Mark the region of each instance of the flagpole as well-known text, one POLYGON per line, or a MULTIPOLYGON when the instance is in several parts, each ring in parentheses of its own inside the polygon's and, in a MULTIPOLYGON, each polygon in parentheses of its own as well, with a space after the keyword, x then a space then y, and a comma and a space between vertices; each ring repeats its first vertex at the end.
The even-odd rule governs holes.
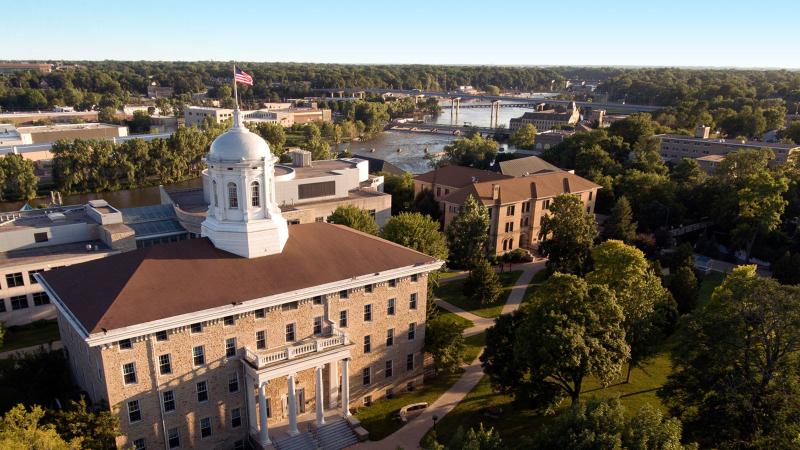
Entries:
POLYGON ((235 109, 237 110, 239 109, 238 100, 238 95, 236 77, 236 68, 235 63, 234 61, 233 70, 233 83, 235 102, 235 109))

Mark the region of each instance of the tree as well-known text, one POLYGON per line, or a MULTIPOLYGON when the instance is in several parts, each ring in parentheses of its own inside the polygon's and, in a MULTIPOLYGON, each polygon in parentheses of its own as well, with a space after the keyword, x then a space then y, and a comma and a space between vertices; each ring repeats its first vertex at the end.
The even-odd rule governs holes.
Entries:
POLYGON ((542 450, 582 449, 587 450, 623 449, 638 450, 667 450, 696 449, 695 444, 684 446, 681 442, 682 423, 676 418, 665 419, 660 411, 647 404, 643 406, 634 414, 625 416, 626 411, 618 399, 604 401, 592 401, 575 405, 559 415, 539 433, 535 434, 531 447, 542 450))
POLYGON ((697 278, 692 267, 687 265, 681 265, 671 277, 669 283, 669 289, 677 303, 678 313, 685 314, 691 312, 696 307, 698 292, 698 283, 697 278))
POLYGON ((489 225, 489 211, 470 194, 463 205, 459 208, 459 212, 446 229, 447 240, 450 251, 450 261, 453 267, 460 268, 470 268, 484 255, 488 239, 489 225))
POLYGON ((439 221, 442 213, 440 203, 435 197, 432 189, 423 189, 414 197, 412 206, 413 210, 430 217, 434 220, 439 221))
POLYGON ((500 95, 501 90, 498 86, 494 85, 487 85, 485 89, 485 91, 488 95, 495 96, 496 96, 500 95))
POLYGON ((412 210, 412 204, 414 200, 414 192, 413 177, 410 173, 406 172, 401 175, 382 172, 379 174, 384 177, 384 192, 392 196, 392 215, 396 215, 403 212, 412 210))
POLYGON ((497 142, 489 138, 485 138, 476 133, 475 136, 459 139, 444 147, 444 152, 449 160, 458 165, 467 166, 482 169, 489 169, 493 162, 498 152, 498 146, 497 142))
POLYGON ((59 450, 78 450, 83 448, 81 439, 77 438, 67 442, 58 434, 52 425, 44 425, 40 423, 45 415, 44 410, 38 406, 32 406, 29 412, 23 405, 19 404, 4 414, 0 428, 0 448, 12 450, 34 449, 59 450))
POLYGON ((503 450, 505 448, 499 435, 493 428, 485 429, 481 422, 478 429, 472 428, 467 432, 462 448, 464 450, 503 450))
POLYGON ((637 223, 633 219, 630 203, 625 196, 620 196, 613 208, 612 207, 611 213, 603 225, 602 235, 604 239, 617 239, 629 244, 635 240, 636 236, 637 223))
POLYGON ((376 235, 378 232, 378 227, 374 218, 370 215, 368 211, 352 205, 337 206, 335 211, 328 217, 328 222, 347 226, 366 233, 376 235))
POLYGON ((673 372, 658 393, 673 414, 684 422, 687 436, 706 447, 727 448, 796 448, 798 432, 797 425, 800 414, 800 385, 797 381, 800 374, 797 358, 800 347, 800 287, 781 285, 773 279, 758 277, 755 266, 739 266, 734 269, 714 292, 708 305, 691 317, 673 350, 673 372))
POLYGON ((498 276, 490 264, 486 259, 480 259, 470 271, 463 287, 464 295, 483 305, 491 304, 497 301, 502 292, 502 286, 498 276))
POLYGON ((33 199, 36 195, 38 184, 38 178, 35 174, 35 170, 33 161, 24 158, 20 155, 11 153, 0 158, 0 169, 5 175, 0 178, 5 182, 0 186, 0 190, 5 190, 5 195, 0 194, 0 198, 6 198, 10 200, 28 200, 33 199))
POLYGON ((132 133, 149 133, 152 121, 150 116, 147 112, 143 111, 135 111, 132 118, 128 123, 128 125, 132 133))
POLYGON ((782 256, 772 263, 770 268, 774 278, 783 284, 800 284, 800 253, 791 253, 787 250, 782 256))
POLYGON ((539 238, 541 242, 539 246, 540 252, 548 258, 547 266, 550 271, 557 271, 569 273, 581 273, 587 261, 592 244, 597 234, 596 224, 594 216, 585 212, 581 199, 576 196, 568 194, 560 194, 553 199, 549 208, 550 214, 542 217, 539 238))
POLYGON ((448 250, 446 238, 439 230, 439 224, 429 217, 418 213, 404 212, 389 219, 381 232, 381 237, 388 240, 415 250, 442 261, 446 261, 448 257, 448 250))
POLYGON ((511 144, 518 148, 527 149, 533 148, 537 134, 537 130, 535 126, 531 124, 524 124, 512 133, 509 140, 511 144))
POLYGON ((59 434, 66 439, 71 440, 81 439, 84 448, 115 450, 116 446, 116 437, 121 435, 119 427, 119 417, 106 409, 93 412, 88 409, 85 399, 81 397, 79 401, 71 400, 68 408, 56 411, 54 415, 55 426, 59 434))
POLYGON ((626 378, 628 383, 632 368, 640 364, 653 354, 674 314, 668 314, 669 309, 674 309, 669 292, 663 287, 659 276, 654 273, 641 250, 617 240, 608 240, 593 248, 591 252, 594 265, 593 270, 587 274, 586 279, 588 283, 607 286, 614 294, 616 301, 622 309, 624 316, 623 327, 625 331, 625 338, 630 348, 630 358, 626 378))
POLYGON ((98 115, 98 121, 102 123, 116 123, 116 109, 112 107, 104 107, 99 110, 98 115))
POLYGON ((425 341, 425 349, 433 358, 436 372, 455 373, 461 366, 465 351, 465 343, 462 333, 464 328, 455 324, 451 321, 440 316, 426 322, 425 341))
POLYGON ((611 135, 622 137, 624 141, 632 145, 635 144, 644 138, 648 138, 654 135, 657 124, 653 122, 649 113, 634 113, 622 120, 616 121, 611 124, 608 130, 611 135))
POLYGON ((782 133, 782 136, 789 139, 795 143, 800 143, 800 120, 796 120, 789 123, 786 128, 782 133))
POLYGON ((254 125, 248 125, 249 128, 261 137, 268 142, 271 151, 273 155, 279 156, 284 153, 284 146, 286 139, 286 134, 284 128, 279 123, 264 122, 260 122, 254 125))
POLYGON ((533 302, 523 305, 522 309, 509 318, 501 316, 487 334, 487 345, 481 357, 485 372, 495 387, 512 393, 518 400, 525 400, 533 405, 550 407, 558 403, 563 394, 569 396, 574 405, 579 401, 584 379, 591 375, 605 385, 618 376, 624 363, 630 357, 623 326, 624 315, 612 292, 604 286, 590 285, 575 275, 555 273, 536 291, 533 302), (496 341, 510 339, 513 332, 513 340, 509 346, 496 341), (504 329, 513 325, 516 330, 504 329))

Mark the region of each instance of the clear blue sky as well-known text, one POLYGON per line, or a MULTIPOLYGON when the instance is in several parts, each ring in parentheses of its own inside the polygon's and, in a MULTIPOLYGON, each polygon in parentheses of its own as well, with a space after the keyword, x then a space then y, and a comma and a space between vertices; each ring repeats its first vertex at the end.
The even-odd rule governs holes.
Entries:
POLYGON ((331 63, 406 63, 537 65, 614 65, 776 67, 800 68, 800 0, 565 0, 421 1, 279 0, 224 1, 146 0, 59 0, 39 1, 3 1, 2 59, 57 59, 293 61, 331 63))

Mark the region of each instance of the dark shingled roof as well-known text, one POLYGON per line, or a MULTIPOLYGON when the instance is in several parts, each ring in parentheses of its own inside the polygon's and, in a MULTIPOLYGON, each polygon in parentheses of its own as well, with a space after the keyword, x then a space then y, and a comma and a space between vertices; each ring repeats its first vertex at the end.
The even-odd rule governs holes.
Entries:
POLYGON ((468 167, 455 165, 449 165, 415 176, 414 179, 422 182, 433 183, 458 188, 462 188, 475 182, 499 180, 513 178, 510 176, 495 172, 468 167))
POLYGON ((462 204, 470 194, 485 205, 494 204, 493 195, 493 185, 500 186, 500 204, 525 201, 531 198, 546 198, 565 193, 572 193, 581 192, 597 188, 602 188, 598 184, 566 171, 547 172, 526 176, 490 182, 474 183, 445 197, 443 201, 456 204, 462 204))
POLYGON ((290 225, 289 238, 282 253, 251 259, 243 258, 215 248, 208 238, 195 239, 150 247, 45 272, 43 277, 65 305, 90 334, 104 329, 111 330, 277 294, 285 293, 392 269, 436 262, 434 258, 382 239, 342 226, 324 223, 290 225))

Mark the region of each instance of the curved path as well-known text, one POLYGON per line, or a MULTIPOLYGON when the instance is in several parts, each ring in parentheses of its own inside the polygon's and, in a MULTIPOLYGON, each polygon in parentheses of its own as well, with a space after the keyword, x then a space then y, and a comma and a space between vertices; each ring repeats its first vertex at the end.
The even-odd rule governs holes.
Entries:
MULTIPOLYGON (((380 441, 370 441, 355 445, 349 448, 356 449, 395 450, 399 448, 407 450, 414 450, 419 448, 419 442, 433 425, 433 416, 441 418, 451 411, 477 384, 484 375, 479 357, 467 365, 460 379, 455 383, 420 415, 392 434, 380 441)), ((529 263, 516 266, 514 270, 522 268, 523 272, 512 288, 502 312, 504 314, 512 312, 518 308, 524 298, 525 292, 535 273, 544 268, 544 261, 529 263)), ((489 319, 477 316, 441 300, 436 300, 438 305, 474 322, 474 326, 464 330, 464 336, 471 336, 484 331, 494 323, 494 319, 489 319)))

